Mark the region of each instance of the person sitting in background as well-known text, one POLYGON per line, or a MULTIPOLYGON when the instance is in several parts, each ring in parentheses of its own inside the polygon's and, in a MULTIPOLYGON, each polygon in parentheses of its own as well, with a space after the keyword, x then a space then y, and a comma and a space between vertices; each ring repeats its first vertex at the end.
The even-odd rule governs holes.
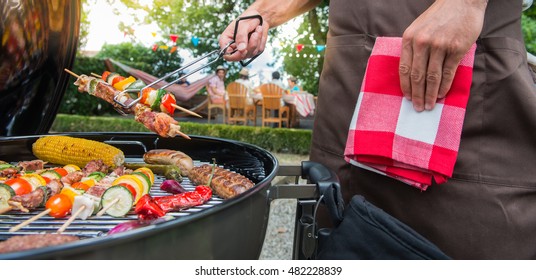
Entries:
POLYGON ((245 85, 248 89, 248 104, 252 104, 257 101, 262 99, 262 96, 258 90, 254 88, 253 84, 249 78, 249 70, 246 68, 242 68, 240 72, 239 73, 239 78, 234 81, 245 85))
POLYGON ((297 78, 293 76, 289 76, 288 78, 289 92, 290 94, 295 93, 302 91, 302 88, 298 85, 297 84, 297 78))
POLYGON ((226 72, 226 68, 222 66, 218 66, 216 70, 216 76, 215 76, 208 81, 208 85, 209 89, 208 93, 210 96, 211 102, 217 104, 221 104, 225 103, 225 98, 226 94, 224 80, 225 80, 226 72))
POLYGON ((280 73, 278 71, 274 71, 273 73, 272 71, 272 78, 271 83, 275 84, 279 86, 283 89, 286 89, 286 87, 283 83, 280 78, 280 73))
POLYGON ((184 78, 180 79, 177 83, 178 85, 185 86, 189 86, 190 84, 190 82, 185 79, 187 78, 184 78))

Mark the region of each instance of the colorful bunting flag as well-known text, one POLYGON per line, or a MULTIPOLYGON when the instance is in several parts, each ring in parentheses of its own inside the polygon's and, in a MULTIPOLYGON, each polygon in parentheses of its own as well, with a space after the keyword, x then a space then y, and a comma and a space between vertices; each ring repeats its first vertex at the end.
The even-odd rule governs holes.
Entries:
POLYGON ((303 50, 304 46, 304 44, 297 44, 296 47, 297 51, 300 52, 303 50))
POLYGON ((317 45, 316 48, 318 52, 322 52, 325 48, 327 46, 323 45, 317 45))
POLYGON ((193 47, 197 47, 199 43, 199 38, 195 36, 191 38, 192 44, 195 46, 193 47))
POLYGON ((176 43, 177 40, 179 36, 175 34, 171 34, 169 35, 172 42, 175 43, 176 43))

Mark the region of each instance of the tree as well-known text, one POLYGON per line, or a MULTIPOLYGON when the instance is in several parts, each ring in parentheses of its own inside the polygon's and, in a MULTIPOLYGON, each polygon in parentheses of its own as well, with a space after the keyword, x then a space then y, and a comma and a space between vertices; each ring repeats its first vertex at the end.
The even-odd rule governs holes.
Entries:
POLYGON ((301 84, 304 90, 314 94, 318 93, 318 82, 322 69, 324 58, 324 52, 323 48, 325 48, 328 27, 327 23, 328 19, 328 9, 329 1, 323 1, 320 5, 303 16, 303 20, 297 31, 298 36, 293 38, 284 38, 282 42, 283 47, 277 55, 283 58, 283 67, 285 72, 297 77, 301 84), (298 51, 298 44, 304 45, 303 49, 298 51))
MULTIPOLYGON (((238 2, 229 0, 206 0, 202 1, 184 0, 166 0, 154 1, 151 6, 141 4, 139 0, 119 0, 124 4, 134 10, 143 10, 148 14, 144 19, 140 19, 140 23, 144 23, 155 22, 158 26, 161 33, 169 35, 173 34, 178 36, 176 43, 179 49, 188 51, 192 57, 196 58, 215 50, 219 50, 218 37, 228 24, 240 14, 252 1, 242 1, 238 2)), ((230 63, 227 67, 232 75, 240 70, 240 65, 235 63, 230 63)), ((216 63, 210 66, 205 72, 214 72, 216 67, 224 63, 222 59, 221 63, 216 63)), ((167 44, 171 44, 170 41, 161 43, 167 44)), ((121 28, 128 28, 125 25, 121 28)))
MULTIPOLYGON (((145 5, 139 0, 106 0, 110 3, 121 2, 129 9, 115 11, 118 15, 128 14, 132 18, 136 18, 140 24, 154 22, 158 25, 161 34, 176 34, 180 37, 175 45, 180 49, 188 52, 192 58, 201 56, 211 51, 219 49, 217 38, 229 23, 241 14, 253 1, 209 0, 196 1, 192 0, 163 0, 153 1, 150 6, 145 5), (134 11, 146 11, 146 17, 138 19, 134 11)), ((329 0, 325 0, 316 8, 304 15, 297 32, 298 37, 288 38, 283 37, 285 25, 271 30, 268 43, 275 47, 276 52, 274 56, 282 60, 282 72, 296 76, 305 90, 315 94, 318 89, 318 80, 321 74, 324 57, 324 50, 315 48, 325 46, 326 42, 329 0), (299 53, 296 49, 297 43, 305 46, 299 53)), ((523 31, 528 52, 536 53, 536 5, 533 5, 530 9, 524 12, 522 22, 523 31)), ((234 79, 241 67, 239 63, 226 63, 222 61, 210 66, 205 72, 213 72, 218 65, 225 64, 229 71, 229 80, 234 79)), ((172 64, 167 58, 175 58, 162 55, 163 63, 156 65, 153 74, 160 74, 179 64, 172 64)), ((126 24, 121 24, 120 29, 130 35, 134 30, 126 24)), ((159 45, 171 45, 169 40, 158 42, 159 45)), ((136 63, 144 58, 131 59, 131 63, 136 63)), ((91 3, 98 0, 81 0, 85 3, 91 3)), ((88 31, 84 27, 84 15, 82 15, 82 29, 88 31)), ((83 34, 81 33, 81 44, 85 43, 83 34)), ((181 64, 185 59, 180 59, 181 64)), ((144 69, 141 65, 140 69, 144 69)))

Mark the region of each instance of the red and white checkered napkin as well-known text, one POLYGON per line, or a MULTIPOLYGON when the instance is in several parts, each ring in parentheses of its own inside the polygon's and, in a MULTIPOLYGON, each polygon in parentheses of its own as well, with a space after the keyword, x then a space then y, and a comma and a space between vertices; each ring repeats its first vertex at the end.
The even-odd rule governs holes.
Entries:
POLYGON ((472 70, 476 43, 462 60, 456 72, 452 86, 446 97, 440 100, 432 111, 416 112, 411 102, 403 98, 398 75, 402 38, 378 37, 375 43, 368 65, 349 131, 345 152, 345 159, 355 165, 394 178, 425 191, 432 182, 432 177, 438 185, 447 181, 452 175, 458 152, 463 122, 472 80, 472 70))

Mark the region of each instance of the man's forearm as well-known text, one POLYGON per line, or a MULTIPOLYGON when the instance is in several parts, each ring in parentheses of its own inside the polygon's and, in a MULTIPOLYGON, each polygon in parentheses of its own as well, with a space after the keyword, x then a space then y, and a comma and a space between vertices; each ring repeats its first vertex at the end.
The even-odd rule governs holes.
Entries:
POLYGON ((284 23, 293 18, 310 10, 320 3, 321 0, 258 0, 252 4, 248 10, 255 10, 260 13, 264 20, 268 22, 270 27, 275 27, 284 23))

